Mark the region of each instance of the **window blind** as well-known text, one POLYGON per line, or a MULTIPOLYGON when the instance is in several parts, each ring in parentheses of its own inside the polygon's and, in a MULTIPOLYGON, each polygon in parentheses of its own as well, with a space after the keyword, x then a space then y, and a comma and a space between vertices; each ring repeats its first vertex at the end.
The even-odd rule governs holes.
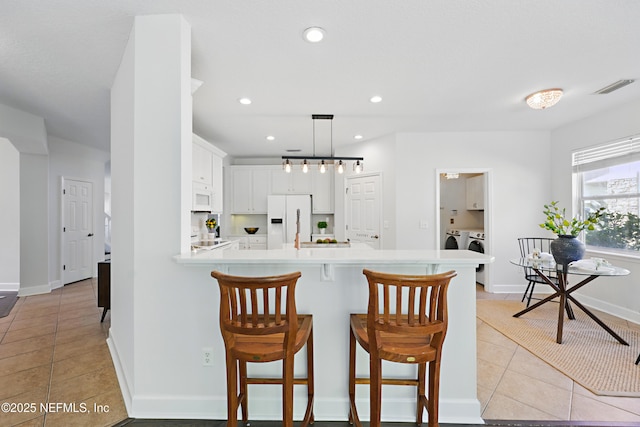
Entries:
POLYGON ((627 163, 640 159, 640 135, 636 135, 630 137, 593 147, 574 152, 572 156, 572 165, 574 171, 582 171, 616 165, 618 164, 627 163))

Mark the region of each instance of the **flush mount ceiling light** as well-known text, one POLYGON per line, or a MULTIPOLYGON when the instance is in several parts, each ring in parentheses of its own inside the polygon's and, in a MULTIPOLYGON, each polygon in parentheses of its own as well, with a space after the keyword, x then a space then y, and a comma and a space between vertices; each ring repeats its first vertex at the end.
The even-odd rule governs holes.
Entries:
POLYGON ((248 105, 252 103, 251 99, 244 97, 238 99, 238 102, 244 105, 248 105))
POLYGON ((554 105, 559 101, 563 94, 563 90, 558 88, 553 88, 539 91, 528 95, 525 99, 528 106, 534 109, 545 109, 550 107, 554 105))
POLYGON ((329 164, 336 164, 335 171, 340 174, 344 173, 346 161, 354 161, 354 172, 359 173, 363 170, 363 157, 334 157, 333 153, 332 132, 333 115, 326 115, 312 114, 313 126, 313 156, 282 156, 283 164, 283 168, 285 172, 290 173, 292 169, 292 160, 303 160, 301 165, 303 173, 308 173, 310 164, 309 161, 317 161, 319 173, 326 173, 329 164), (330 156, 316 156, 315 146, 316 144, 316 120, 330 120, 330 144, 330 156))
POLYGON ((317 43, 323 40, 325 33, 325 29, 318 27, 310 27, 305 29, 303 33, 303 38, 308 42, 313 43, 317 43))

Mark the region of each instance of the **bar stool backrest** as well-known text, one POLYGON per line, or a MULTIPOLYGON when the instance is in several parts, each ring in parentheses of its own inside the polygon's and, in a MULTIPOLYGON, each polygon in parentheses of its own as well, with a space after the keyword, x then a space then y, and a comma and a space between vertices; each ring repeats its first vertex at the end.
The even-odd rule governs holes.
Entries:
POLYGON ((214 270, 211 274, 218 282, 220 290, 220 327, 226 345, 234 344, 228 340, 235 340, 233 334, 252 335, 267 335, 285 333, 285 348, 292 347, 298 327, 298 320, 295 299, 295 286, 302 273, 298 272, 278 276, 258 277, 242 277, 228 275, 214 270))
POLYGON ((365 269, 363 273, 367 278, 369 286, 369 301, 367 315, 367 330, 372 349, 377 347, 379 332, 384 332, 408 335, 432 335, 431 345, 436 348, 441 347, 445 336, 448 322, 447 301, 447 289, 452 278, 457 274, 453 271, 432 275, 400 275, 376 272, 365 269))

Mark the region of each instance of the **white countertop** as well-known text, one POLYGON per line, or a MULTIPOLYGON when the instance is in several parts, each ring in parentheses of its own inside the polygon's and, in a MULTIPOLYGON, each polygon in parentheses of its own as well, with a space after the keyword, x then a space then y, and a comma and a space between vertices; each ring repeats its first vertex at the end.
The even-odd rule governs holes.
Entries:
POLYGON ((353 247, 349 248, 328 248, 259 250, 232 250, 218 251, 214 250, 176 255, 174 259, 177 263, 187 264, 292 264, 320 265, 324 264, 347 265, 378 264, 444 264, 474 265, 491 263, 495 260, 493 256, 465 250, 378 250, 353 247))

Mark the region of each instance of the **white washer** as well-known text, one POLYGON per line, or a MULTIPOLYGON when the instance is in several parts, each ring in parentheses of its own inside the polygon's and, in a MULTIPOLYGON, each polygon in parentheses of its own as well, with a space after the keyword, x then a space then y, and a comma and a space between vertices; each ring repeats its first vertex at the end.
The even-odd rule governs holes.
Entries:
MULTIPOLYGON (((484 246, 485 235, 484 230, 468 230, 468 240, 466 246, 468 250, 477 252, 485 254, 485 244, 484 246)), ((484 285, 485 281, 485 277, 484 264, 480 264, 476 269, 476 282, 484 285)))
POLYGON ((444 249, 461 250, 465 250, 467 247, 467 238, 468 232, 456 229, 448 229, 446 232, 446 238, 444 244, 444 249))

